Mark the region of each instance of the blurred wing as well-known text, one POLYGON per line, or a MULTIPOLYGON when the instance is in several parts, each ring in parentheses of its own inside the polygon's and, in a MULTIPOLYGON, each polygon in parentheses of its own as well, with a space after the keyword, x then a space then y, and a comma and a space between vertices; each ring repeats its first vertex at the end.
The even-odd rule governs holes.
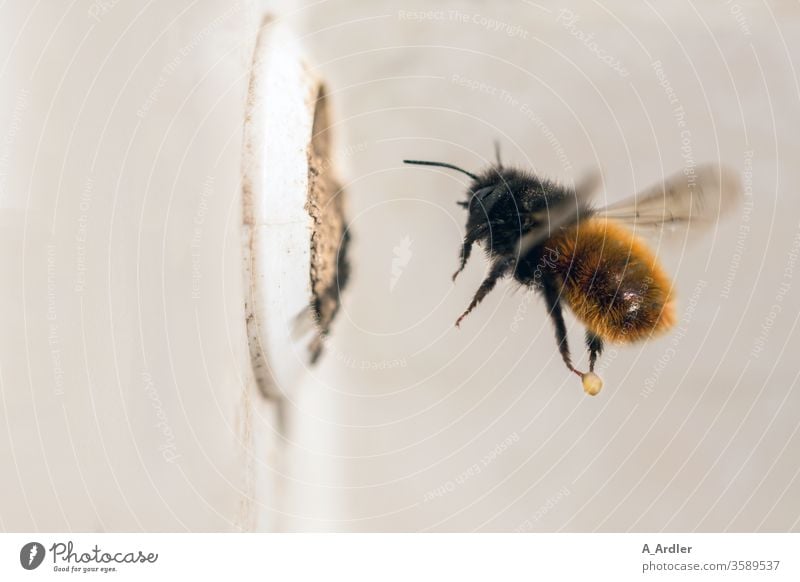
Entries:
POLYGON ((577 184, 573 195, 566 197, 530 218, 536 225, 519 239, 517 257, 522 257, 533 248, 547 240, 561 227, 575 223, 581 218, 588 217, 591 213, 589 202, 600 183, 600 172, 593 172, 588 174, 577 184))
POLYGON ((634 197, 596 211, 595 216, 611 219, 633 226, 637 229, 648 230, 670 234, 689 231, 698 232, 713 226, 720 218, 737 206, 742 194, 742 188, 738 174, 729 168, 715 165, 696 166, 694 173, 687 175, 683 172, 672 175, 662 184, 655 185, 634 197))

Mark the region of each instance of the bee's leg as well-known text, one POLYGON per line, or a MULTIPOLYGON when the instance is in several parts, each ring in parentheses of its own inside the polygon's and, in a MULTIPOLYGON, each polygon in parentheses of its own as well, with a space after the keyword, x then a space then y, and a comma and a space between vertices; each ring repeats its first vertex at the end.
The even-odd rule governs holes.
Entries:
POLYGON ((452 276, 452 280, 455 281, 457 277, 463 270, 470 256, 472 245, 485 234, 487 228, 483 225, 480 225, 473 228, 472 230, 468 231, 464 239, 460 255, 460 264, 458 269, 452 276))
POLYGON ((481 284, 468 307, 457 320, 455 324, 458 328, 461 322, 495 286, 497 280, 504 276, 513 265, 513 261, 507 260, 500 260, 493 264, 489 273, 481 284))
POLYGON ((458 275, 463 271, 470 256, 471 252, 472 245, 474 242, 468 235, 465 239, 462 246, 460 257, 460 263, 459 267, 456 271, 452 276, 452 280, 455 281, 458 275))
POLYGON ((555 328, 559 351, 565 364, 570 371, 580 376, 582 375, 572 364, 567 338, 567 332, 560 303, 559 294, 557 287, 549 277, 544 277, 542 281, 542 287, 548 310, 555 328))
POLYGON ((590 371, 593 372, 597 357, 602 354, 603 348, 603 341, 601 337, 588 330, 586 332, 586 345, 590 352, 589 361, 590 371))

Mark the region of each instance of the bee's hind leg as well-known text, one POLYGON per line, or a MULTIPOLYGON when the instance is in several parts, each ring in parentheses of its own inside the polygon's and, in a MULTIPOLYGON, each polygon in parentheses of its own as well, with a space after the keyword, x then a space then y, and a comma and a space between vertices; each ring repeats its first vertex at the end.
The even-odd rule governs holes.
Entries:
POLYGON ((553 281, 549 278, 542 279, 542 287, 548 310, 554 325, 560 354, 567 368, 578 376, 582 376, 582 373, 575 369, 572 363, 567 338, 567 333, 560 302, 559 293, 553 281))
POLYGON ((589 351, 589 358, 590 372, 594 371, 595 364, 598 356, 602 354, 603 348, 603 342, 602 338, 589 330, 586 330, 586 344, 589 351))

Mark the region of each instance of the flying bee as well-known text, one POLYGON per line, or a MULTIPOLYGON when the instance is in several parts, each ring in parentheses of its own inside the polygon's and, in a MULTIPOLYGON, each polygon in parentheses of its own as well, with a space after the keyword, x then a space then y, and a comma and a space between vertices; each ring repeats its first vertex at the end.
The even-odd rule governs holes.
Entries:
POLYGON ((466 233, 460 251, 460 264, 452 280, 465 268, 475 242, 482 245, 492 265, 464 313, 456 320, 456 327, 495 286, 498 280, 509 275, 521 284, 542 293, 553 325, 560 354, 567 368, 581 378, 585 392, 596 396, 603 383, 593 370, 606 342, 625 344, 644 340, 669 330, 676 322, 673 285, 653 251, 637 236, 638 232, 700 231, 715 224, 719 217, 733 208, 742 191, 737 173, 717 165, 697 166, 674 175, 631 198, 604 208, 594 208, 590 200, 600 181, 597 174, 590 175, 574 186, 564 186, 501 163, 498 149, 496 163, 477 175, 449 163, 409 160, 404 163, 441 167, 459 171, 471 178, 466 201, 457 202, 468 211, 466 233), (585 342, 589 355, 589 373, 580 372, 572 364, 562 307, 565 303, 586 329, 585 342))

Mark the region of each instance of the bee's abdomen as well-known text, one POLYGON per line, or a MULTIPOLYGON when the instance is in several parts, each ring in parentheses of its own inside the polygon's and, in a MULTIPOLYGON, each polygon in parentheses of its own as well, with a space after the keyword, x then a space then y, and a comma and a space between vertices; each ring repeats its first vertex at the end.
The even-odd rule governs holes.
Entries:
POLYGON ((674 323, 671 283, 653 252, 625 228, 612 222, 598 219, 589 219, 553 237, 546 243, 555 259, 553 269, 562 286, 562 298, 576 315, 591 331, 612 342, 634 342, 669 329, 674 323))

